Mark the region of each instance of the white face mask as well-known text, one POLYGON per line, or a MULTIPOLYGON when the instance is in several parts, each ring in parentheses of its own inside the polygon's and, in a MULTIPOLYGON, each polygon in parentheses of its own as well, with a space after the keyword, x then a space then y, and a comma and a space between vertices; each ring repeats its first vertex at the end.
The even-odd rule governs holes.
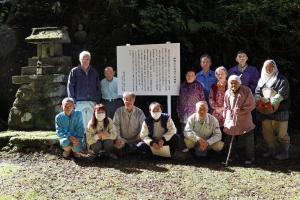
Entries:
POLYGON ((105 113, 97 113, 96 115, 96 119, 99 121, 103 121, 105 117, 105 113))
POLYGON ((161 116, 162 112, 151 112, 151 115, 153 119, 158 120, 161 116))

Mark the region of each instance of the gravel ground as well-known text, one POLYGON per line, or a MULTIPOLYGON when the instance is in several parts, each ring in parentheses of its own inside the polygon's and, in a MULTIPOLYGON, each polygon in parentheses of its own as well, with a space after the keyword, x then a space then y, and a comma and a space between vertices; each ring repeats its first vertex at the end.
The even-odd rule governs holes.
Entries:
POLYGON ((0 152, 0 199, 159 199, 254 199, 298 199, 300 195, 300 167, 299 158, 284 162, 258 160, 258 164, 250 168, 246 168, 237 164, 225 169, 220 163, 220 159, 210 158, 202 161, 196 160, 181 162, 161 159, 155 160, 139 159, 131 156, 116 160, 100 159, 94 162, 69 160, 62 159, 60 153, 52 154, 39 152, 29 153, 14 153, 0 152))

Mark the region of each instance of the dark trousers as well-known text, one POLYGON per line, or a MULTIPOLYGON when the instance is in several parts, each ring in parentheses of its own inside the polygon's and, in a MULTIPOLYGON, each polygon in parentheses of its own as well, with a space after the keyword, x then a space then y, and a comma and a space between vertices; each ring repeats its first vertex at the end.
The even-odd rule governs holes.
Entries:
POLYGON ((107 111, 107 114, 109 118, 113 119, 115 111, 120 107, 124 105, 122 99, 115 99, 115 100, 110 102, 108 101, 103 100, 102 102, 105 106, 107 111))
MULTIPOLYGON (((232 155, 236 154, 237 155, 239 156, 242 155, 239 151, 238 153, 238 149, 243 149, 244 151, 246 161, 247 160, 254 160, 255 158, 255 153, 254 134, 254 130, 252 130, 242 135, 236 136, 234 136, 234 141, 232 145, 232 155)), ((232 136, 230 136, 226 135, 226 140, 227 146, 229 149, 229 144, 232 136)))
MULTIPOLYGON (((173 155, 176 149, 179 149, 179 145, 180 137, 178 134, 174 134, 170 140, 165 142, 164 145, 165 146, 170 146, 170 150, 171 156, 173 155)), ((138 152, 143 155, 150 156, 152 155, 152 152, 150 148, 147 144, 142 141, 137 145, 138 148, 138 152)))
POLYGON ((114 145, 114 144, 113 140, 107 140, 99 141, 99 139, 96 143, 91 145, 90 148, 95 154, 97 154, 101 152, 102 151, 103 151, 108 154, 110 154, 113 149, 114 145))
POLYGON ((133 154, 137 153, 137 145, 133 143, 134 144, 125 143, 124 147, 120 149, 114 147, 113 152, 119 157, 125 156, 126 155, 133 154))

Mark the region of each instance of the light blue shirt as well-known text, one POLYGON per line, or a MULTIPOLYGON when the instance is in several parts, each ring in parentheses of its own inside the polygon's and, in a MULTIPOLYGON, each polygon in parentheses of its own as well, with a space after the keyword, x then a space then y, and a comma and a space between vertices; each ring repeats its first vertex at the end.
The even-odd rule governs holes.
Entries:
POLYGON ((102 99, 110 100, 113 99, 121 98, 121 95, 118 95, 118 78, 114 77, 113 78, 111 81, 109 81, 105 78, 101 80, 101 89, 102 99))
POLYGON ((217 79, 216 79, 214 71, 210 70, 209 71, 207 75, 203 72, 203 70, 199 72, 196 75, 196 80, 201 83, 204 89, 205 97, 206 101, 208 102, 210 90, 212 85, 217 82, 217 79))
POLYGON ((75 137, 81 141, 83 140, 84 136, 85 129, 84 128, 83 119, 81 111, 73 110, 71 116, 67 116, 64 112, 62 112, 56 115, 55 119, 56 131, 57 135, 62 139, 63 138, 70 138, 68 137, 73 136, 75 137))

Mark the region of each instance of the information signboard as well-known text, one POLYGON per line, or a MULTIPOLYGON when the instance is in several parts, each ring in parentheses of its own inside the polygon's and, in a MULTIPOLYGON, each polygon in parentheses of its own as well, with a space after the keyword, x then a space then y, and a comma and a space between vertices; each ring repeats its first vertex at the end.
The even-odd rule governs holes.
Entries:
POLYGON ((125 91, 131 91, 138 95, 155 95, 159 96, 166 95, 179 95, 180 79, 180 43, 167 43, 165 44, 135 45, 117 46, 117 59, 118 85, 118 93, 121 94, 125 91))

